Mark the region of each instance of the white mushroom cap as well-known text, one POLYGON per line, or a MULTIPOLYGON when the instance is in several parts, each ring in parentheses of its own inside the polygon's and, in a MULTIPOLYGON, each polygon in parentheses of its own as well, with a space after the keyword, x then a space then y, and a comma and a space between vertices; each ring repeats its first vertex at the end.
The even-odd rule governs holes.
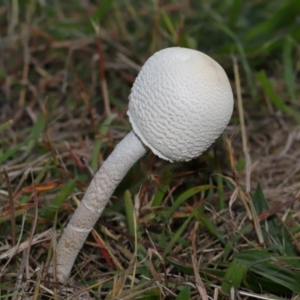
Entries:
POLYGON ((128 115, 134 131, 144 144, 151 149, 153 153, 164 159, 171 161, 188 161, 199 156, 204 151, 216 140, 223 131, 231 118, 233 107, 233 95, 227 75, 221 66, 214 60, 208 56, 198 51, 179 47, 174 47, 162 50, 156 53, 146 61, 134 83, 129 98, 129 108, 128 115))

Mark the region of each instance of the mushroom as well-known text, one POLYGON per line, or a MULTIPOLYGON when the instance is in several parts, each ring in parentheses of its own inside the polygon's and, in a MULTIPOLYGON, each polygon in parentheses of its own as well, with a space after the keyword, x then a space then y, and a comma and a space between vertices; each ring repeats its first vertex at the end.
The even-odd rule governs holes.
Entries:
MULTIPOLYGON (((204 151, 216 140, 223 131, 231 118, 233 107, 233 96, 231 87, 225 71, 217 62, 208 56, 198 51, 179 47, 172 47, 157 52, 146 61, 134 83, 129 98, 129 104, 128 115, 133 129, 116 147, 95 175, 88 188, 82 200, 65 229, 61 238, 56 247, 55 265, 57 279, 63 282, 67 280, 74 262, 88 235, 96 223, 115 189, 135 162, 145 155, 148 149, 161 158, 171 162, 178 161, 188 161, 199 156, 204 151)), ((54 266, 52 261, 51 272, 54 266)))

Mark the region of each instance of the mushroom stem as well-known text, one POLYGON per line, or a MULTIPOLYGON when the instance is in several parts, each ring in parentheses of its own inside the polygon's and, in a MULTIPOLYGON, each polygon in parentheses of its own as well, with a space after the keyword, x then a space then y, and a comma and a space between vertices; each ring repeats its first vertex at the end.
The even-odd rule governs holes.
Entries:
POLYGON ((88 235, 93 228, 107 204, 111 196, 115 189, 133 165, 137 161, 146 154, 147 149, 132 130, 117 146, 98 171, 91 182, 80 204, 74 213, 66 228, 64 230, 63 234, 56 247, 56 266, 51 264, 50 273, 52 273, 54 266, 56 269, 57 279, 64 282, 68 279, 71 270, 78 253, 82 247, 88 235))

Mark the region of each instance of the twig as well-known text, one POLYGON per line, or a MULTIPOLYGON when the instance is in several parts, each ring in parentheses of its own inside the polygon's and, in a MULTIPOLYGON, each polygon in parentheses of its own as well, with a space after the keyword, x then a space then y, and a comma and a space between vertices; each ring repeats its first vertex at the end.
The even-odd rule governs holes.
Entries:
POLYGON ((33 190, 34 207, 34 215, 33 222, 28 242, 29 243, 28 246, 26 260, 26 278, 27 280, 30 279, 29 272, 29 264, 30 250, 32 243, 37 222, 38 216, 38 201, 36 192, 35 188, 35 184, 33 174, 31 170, 31 175, 33 190))
POLYGON ((34 292, 34 294, 32 300, 36 300, 40 298, 39 296, 41 281, 42 271, 40 270, 43 270, 43 264, 42 264, 41 268, 37 273, 37 279, 35 283, 34 292))
POLYGON ((95 137, 98 133, 97 126, 95 120, 95 118, 93 112, 93 107, 87 92, 85 88, 84 84, 80 78, 78 79, 81 87, 82 91, 80 94, 86 105, 88 109, 91 119, 91 121, 95 137))
MULTIPOLYGON (((22 254, 22 259, 18 267, 17 279, 15 284, 14 291, 18 293, 18 292, 21 288, 24 274, 24 271, 26 263, 26 258, 27 254, 26 249, 22 254)), ((13 299, 13 300, 17 300, 20 299, 17 294, 13 299)))
POLYGON ((15 27, 18 25, 19 19, 19 7, 18 0, 12 0, 11 3, 12 8, 11 9, 10 21, 8 29, 8 36, 11 37, 11 43, 13 40, 12 35, 13 37, 15 27))
POLYGON ((63 79, 61 89, 62 93, 65 94, 67 90, 68 84, 68 74, 69 76, 68 70, 71 59, 74 51, 77 47, 72 45, 69 49, 66 60, 65 59, 65 64, 63 74, 63 79))
MULTIPOLYGON (((22 78, 23 81, 27 86, 28 82, 29 69, 30 59, 30 52, 29 47, 30 33, 29 26, 30 22, 35 10, 36 6, 36 1, 30 1, 26 11, 26 24, 24 24, 22 33, 23 45, 24 66, 23 67, 22 78)), ((25 99, 27 87, 23 87, 23 88, 20 93, 19 98, 19 103, 20 107, 24 107, 25 103, 25 99)))
MULTIPOLYGON (((262 245, 264 244, 264 240, 261 229, 255 209, 252 201, 251 200, 250 192, 251 188, 250 184, 251 176, 251 160, 249 152, 248 145, 246 129, 244 116, 244 112, 242 100, 241 88, 239 72, 237 58, 233 56, 233 65, 235 81, 237 99, 239 116, 241 129, 242 140, 243 152, 245 157, 246 163, 246 179, 245 177, 246 185, 246 197, 250 206, 254 226, 259 243, 262 245)), ((240 188, 240 196, 243 197, 243 193, 240 188)))
MULTIPOLYGON (((26 23, 23 27, 22 33, 23 47, 23 58, 24 62, 22 76, 22 82, 27 85, 28 79, 29 69, 30 55, 28 43, 29 43, 29 33, 28 26, 26 23)), ((20 107, 24 107, 25 103, 26 89, 25 85, 21 90, 19 97, 19 105, 20 107)))
POLYGON ((9 202, 10 204, 11 222, 11 232, 12 246, 14 247, 16 244, 16 239, 15 216, 15 210, 14 205, 13 194, 11 185, 8 173, 6 168, 4 168, 4 174, 7 186, 9 202))
POLYGON ((104 60, 102 48, 102 41, 100 31, 100 25, 97 24, 93 22, 93 25, 96 33, 96 37, 98 52, 99 60, 100 83, 104 104, 104 107, 106 116, 112 115, 111 114, 110 103, 108 93, 107 83, 105 73, 104 60))
POLYGON ((153 11, 154 9, 153 17, 153 21, 152 38, 151 49, 151 53, 155 53, 159 48, 160 47, 159 38, 159 19, 160 15, 159 0, 153 0, 153 11))
POLYGON ((61 167, 60 163, 56 155, 54 147, 49 134, 48 127, 47 111, 46 107, 48 99, 47 97, 45 101, 43 104, 41 110, 42 108, 42 112, 44 119, 45 123, 45 127, 44 132, 45 130, 45 135, 46 141, 50 149, 51 154, 54 162, 57 167, 61 167))
POLYGON ((190 257, 192 258, 192 262, 195 278, 195 283, 200 296, 202 300, 208 300, 208 297, 205 286, 199 274, 199 268, 197 260, 195 254, 194 254, 190 257))
MULTIPOLYGON (((0 274, 0 278, 4 271, 4 270, 9 263, 11 259, 17 252, 19 248, 20 243, 23 235, 24 227, 27 213, 25 212, 22 219, 22 223, 20 233, 18 240, 17 245, 11 249, 10 250, 14 249, 12 252, 12 254, 7 261, 3 268, 3 272, 1 270, 0 274)), ((24 270, 24 264, 20 263, 22 264, 20 265, 14 290, 17 291, 20 289, 22 281, 24 270)), ((25 253, 23 256, 23 261, 25 258, 25 253)))
POLYGON ((138 72, 141 70, 141 66, 130 59, 124 54, 120 52, 119 53, 118 51, 117 56, 120 60, 121 62, 125 64, 129 67, 133 69, 138 72))
MULTIPOLYGON (((22 234, 20 234, 19 240, 16 246, 11 248, 7 251, 4 253, 0 255, 0 260, 13 257, 15 254, 20 252, 23 251, 29 247, 29 241, 27 240, 21 243, 20 244, 21 237, 22 239, 22 234)), ((37 244, 51 239, 51 232, 53 232, 53 228, 51 228, 41 233, 34 236, 31 242, 31 246, 37 244)), ((21 225, 24 226, 24 225, 25 224, 21 225)))
POLYGON ((243 151, 245 156, 246 162, 246 192, 249 193, 250 191, 251 165, 251 162, 249 153, 246 129, 244 116, 244 112, 242 100, 241 89, 239 71, 238 67, 237 58, 233 56, 233 65, 235 81, 236 92, 239 116, 241 129, 242 141, 243 151))

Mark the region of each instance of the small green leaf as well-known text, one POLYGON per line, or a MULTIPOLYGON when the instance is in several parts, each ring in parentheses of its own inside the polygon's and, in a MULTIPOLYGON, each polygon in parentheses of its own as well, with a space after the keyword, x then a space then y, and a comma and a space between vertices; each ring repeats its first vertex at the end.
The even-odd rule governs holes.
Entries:
POLYGON ((159 246, 164 249, 165 248, 167 243, 166 238, 166 230, 164 227, 160 235, 159 242, 159 246))
POLYGON ((65 202, 68 197, 73 193, 75 186, 75 180, 71 180, 68 184, 62 187, 59 193, 55 199, 51 202, 52 206, 57 207, 58 207, 65 202))
POLYGON ((233 261, 230 265, 225 275, 224 280, 221 287, 223 292, 229 294, 232 287, 235 288, 239 288, 242 282, 247 270, 246 266, 244 264, 233 261))
POLYGON ((98 8, 95 13, 94 13, 92 17, 93 21, 98 22, 100 22, 104 16, 109 10, 111 8, 113 1, 114 0, 102 0, 101 2, 100 0, 100 4, 98 8))
POLYGON ((184 287, 178 295, 177 294, 176 300, 186 300, 191 298, 191 294, 190 287, 184 287))
POLYGON ((0 79, 4 79, 7 75, 5 71, 2 69, 0 69, 0 79))
POLYGON ((61 188, 59 193, 58 194, 53 200, 50 207, 44 207, 40 209, 40 216, 44 218, 52 218, 55 213, 56 215, 57 210, 59 207, 61 205, 68 199, 73 192, 75 188, 76 184, 76 182, 75 180, 71 180, 69 183, 61 188))
POLYGON ((238 159, 236 163, 236 170, 239 172, 243 171, 245 167, 246 162, 245 158, 242 157, 238 159))

